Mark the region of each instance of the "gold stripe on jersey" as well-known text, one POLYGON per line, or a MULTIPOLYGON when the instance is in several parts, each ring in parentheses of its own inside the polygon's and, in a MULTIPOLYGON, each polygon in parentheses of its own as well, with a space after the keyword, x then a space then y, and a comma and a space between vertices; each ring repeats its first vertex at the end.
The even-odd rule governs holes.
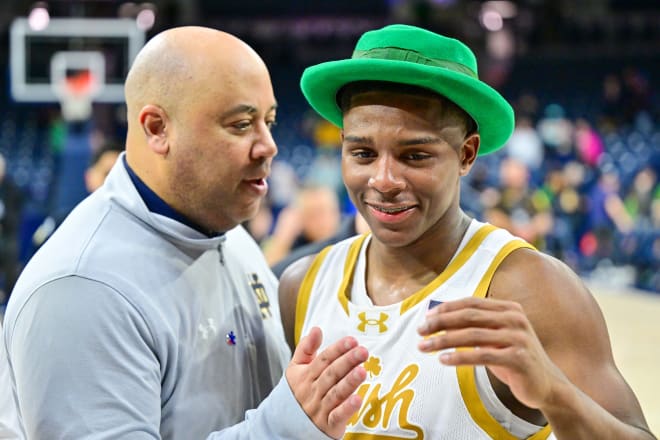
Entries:
MULTIPOLYGON (((489 224, 484 224, 471 238, 465 246, 442 273, 428 285, 402 302, 400 312, 402 314, 419 303, 447 280, 463 266, 480 246, 487 236, 498 228, 489 224)), ((316 257, 304 278, 299 291, 296 308, 294 337, 296 343, 299 341, 313 285, 319 269, 326 256, 329 247, 316 257)), ((338 290, 338 300, 346 314, 349 315, 349 309, 348 305, 355 266, 362 246, 367 234, 361 236, 351 244, 345 261, 342 281, 338 290)))
POLYGON ((307 312, 313 284, 319 270, 331 247, 332 246, 327 246, 316 256, 307 272, 306 273, 300 286, 296 303, 294 334, 294 341, 297 346, 300 339, 304 322, 307 312))
MULTIPOLYGON (((405 440, 412 439, 412 437, 403 437, 393 436, 385 434, 365 433, 353 433, 349 432, 344 434, 342 438, 344 440, 405 440)), ((425 437, 415 437, 422 439, 425 437)))
POLYGON ((514 239, 503 246, 493 260, 480 281, 473 295, 474 297, 485 298, 492 280, 493 275, 503 260, 512 252, 517 249, 526 248, 536 250, 536 248, 530 244, 520 239, 514 239))
POLYGON ((345 262, 342 281, 338 290, 338 299, 343 309, 348 317, 349 313, 348 303, 350 296, 350 285, 351 287, 354 273, 354 270, 362 245, 368 234, 364 234, 354 241, 350 246, 345 262))
MULTIPOLYGON (((492 417, 485 407, 478 393, 475 375, 475 371, 473 366, 458 366, 456 369, 459 385, 462 397, 468 411, 472 418, 491 438, 503 440, 518 440, 512 435, 492 417)), ((531 245, 523 240, 512 240, 501 248, 482 277, 473 295, 474 297, 485 298, 493 276, 496 270, 504 259, 513 251, 522 248, 536 249, 531 245)), ((547 439, 551 432, 551 425, 547 425, 527 439, 529 440, 543 440, 547 439)), ((474 348, 460 348, 457 350, 470 350, 474 348)))
POLYGON ((443 271, 432 281, 423 288, 401 302, 400 314, 404 313, 418 304, 438 288, 464 265, 476 251, 488 235, 498 228, 489 224, 484 224, 471 238, 465 246, 443 271))

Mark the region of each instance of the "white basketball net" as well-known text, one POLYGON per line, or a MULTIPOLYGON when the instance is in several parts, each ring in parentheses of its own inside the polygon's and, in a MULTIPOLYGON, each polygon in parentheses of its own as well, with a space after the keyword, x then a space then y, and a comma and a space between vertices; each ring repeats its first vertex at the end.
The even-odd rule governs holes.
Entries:
POLYGON ((90 119, 92 112, 92 97, 91 93, 85 93, 78 91, 73 91, 64 89, 66 90, 61 94, 60 99, 62 117, 67 121, 76 122, 84 121, 90 119))

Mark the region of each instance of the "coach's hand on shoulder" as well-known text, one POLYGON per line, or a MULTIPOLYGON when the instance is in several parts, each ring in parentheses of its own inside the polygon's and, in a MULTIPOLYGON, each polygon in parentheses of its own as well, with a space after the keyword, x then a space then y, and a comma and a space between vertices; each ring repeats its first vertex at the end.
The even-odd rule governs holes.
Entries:
POLYGON ((368 357, 367 349, 359 345, 353 337, 345 337, 334 343, 318 354, 317 353, 322 341, 322 331, 315 326, 306 337, 302 338, 295 351, 286 372, 286 378, 297 400, 305 412, 320 430, 330 437, 340 438, 344 433, 348 419, 361 407, 362 398, 354 393, 358 387, 366 378, 366 371, 361 365, 368 357))

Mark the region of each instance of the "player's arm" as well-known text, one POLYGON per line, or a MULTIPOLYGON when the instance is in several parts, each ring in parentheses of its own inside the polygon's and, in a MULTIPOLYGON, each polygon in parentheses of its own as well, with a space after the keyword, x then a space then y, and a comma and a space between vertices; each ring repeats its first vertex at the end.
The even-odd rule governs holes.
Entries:
POLYGON ((645 439, 652 438, 637 399, 616 366, 613 357, 607 327, 601 311, 590 292, 575 273, 558 260, 540 253, 524 249, 515 252, 503 262, 501 270, 496 273, 490 291, 491 297, 520 303, 531 324, 531 333, 535 332, 549 358, 564 373, 551 383, 550 391, 538 407, 552 426, 558 439, 601 438, 632 439, 636 438, 645 439))
POLYGON ((538 409, 551 425, 557 439, 652 439, 638 401, 614 363, 605 322, 601 312, 590 293, 576 275, 559 260, 525 249, 512 252, 496 272, 489 289, 489 299, 481 300, 473 298, 445 303, 431 311, 420 332, 424 335, 442 330, 447 332, 430 339, 431 343, 419 348, 433 350, 457 347, 479 347, 479 350, 462 350, 442 355, 441 361, 450 365, 486 365, 493 376, 508 386, 513 396, 526 407, 538 409))
POLYGON ((313 255, 304 257, 290 265, 282 274, 280 278, 279 289, 279 302, 281 318, 287 342, 293 352, 296 346, 294 337, 295 329, 297 300, 300 287, 304 278, 316 255, 313 255))

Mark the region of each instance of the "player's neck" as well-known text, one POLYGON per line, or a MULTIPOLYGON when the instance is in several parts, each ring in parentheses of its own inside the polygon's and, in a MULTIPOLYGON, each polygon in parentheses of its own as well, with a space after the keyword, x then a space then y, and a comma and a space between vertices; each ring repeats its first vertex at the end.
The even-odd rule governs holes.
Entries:
POLYGON ((409 246, 398 248, 384 246, 372 239, 367 255, 366 285, 368 293, 375 305, 383 305, 395 303, 405 299, 424 287, 443 272, 456 252, 469 226, 471 219, 461 211, 453 224, 409 246))

